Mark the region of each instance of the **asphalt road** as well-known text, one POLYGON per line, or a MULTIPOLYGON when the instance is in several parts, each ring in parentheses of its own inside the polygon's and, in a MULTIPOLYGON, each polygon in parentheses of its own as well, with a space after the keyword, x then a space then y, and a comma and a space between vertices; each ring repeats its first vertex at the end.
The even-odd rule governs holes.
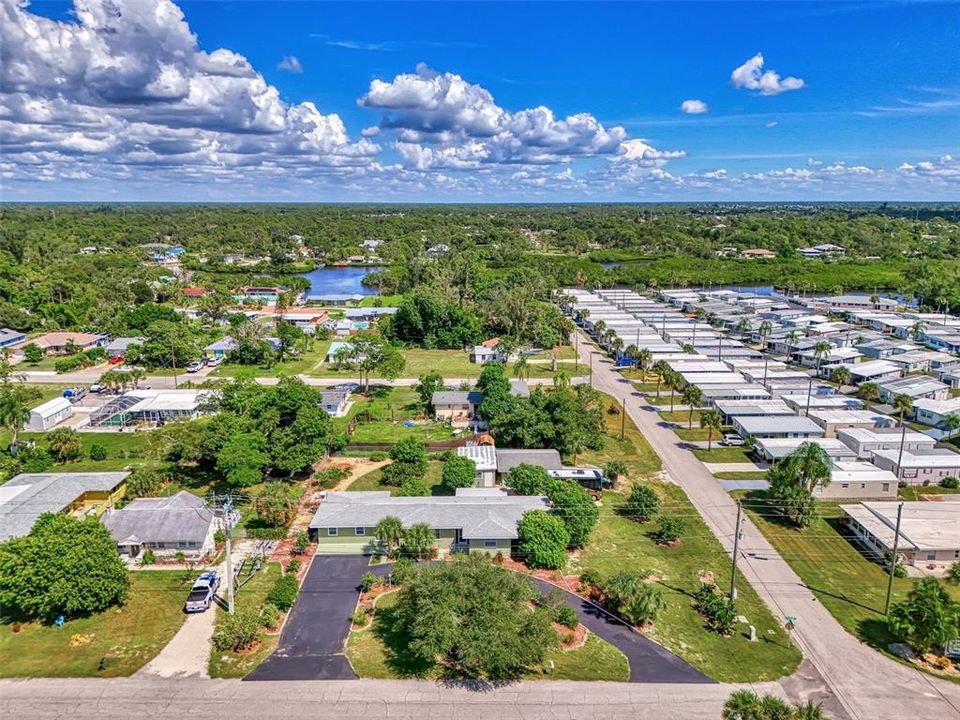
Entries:
POLYGON ((284 625, 277 650, 251 673, 245 680, 344 680, 356 677, 345 655, 345 644, 350 627, 350 618, 356 606, 361 578, 369 568, 369 557, 342 555, 315 555, 302 585, 298 599, 284 625))
MULTIPOLYGON (((749 519, 745 517, 740 545, 739 569, 778 619, 795 618, 792 636, 821 679, 811 678, 810 683, 825 682, 836 704, 834 715, 843 712, 855 720, 877 720, 896 717, 901 718, 931 719, 960 718, 960 686, 933 678, 886 658, 847 633, 823 606, 749 519)), ((663 461, 663 468, 672 480, 680 485, 717 539, 731 556, 737 513, 736 504, 708 470, 662 422, 654 406, 649 405, 615 369, 610 361, 598 353, 594 359, 592 383, 597 389, 625 402, 626 410, 663 461)), ((597 350, 581 334, 580 351, 584 363, 597 350)))

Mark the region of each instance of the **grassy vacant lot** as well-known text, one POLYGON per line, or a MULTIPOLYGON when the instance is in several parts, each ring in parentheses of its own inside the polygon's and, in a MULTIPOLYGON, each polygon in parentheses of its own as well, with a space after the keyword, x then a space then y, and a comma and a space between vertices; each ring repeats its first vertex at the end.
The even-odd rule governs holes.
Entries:
POLYGON ((955 489, 945 488, 938 486, 908 486, 899 489, 899 497, 904 500, 914 501, 915 500, 922 500, 931 495, 947 495, 960 493, 960 489, 955 489))
MULTIPOLYGON (((279 634, 267 634, 261 631, 259 648, 255 651, 247 654, 239 654, 232 651, 220 652, 212 649, 209 666, 210 676, 214 678, 240 678, 248 674, 276 648, 279 640, 279 634)), ((235 596, 235 605, 238 610, 260 607, 272 586, 281 573, 280 563, 269 563, 262 570, 238 590, 235 596)), ((217 606, 217 625, 221 622, 226 612, 217 606)))
POLYGON ((693 454, 704 463, 752 463, 753 459, 747 453, 743 447, 719 447, 715 444, 712 450, 700 449, 692 449, 693 454))
MULTIPOLYGON (((151 443, 158 439, 155 434, 159 431, 144 431, 138 432, 126 431, 124 432, 82 432, 78 434, 81 444, 81 455, 78 460, 55 466, 54 471, 72 472, 91 471, 120 471, 132 465, 138 465, 153 460, 156 456, 151 443), (100 461, 95 461, 88 458, 92 445, 102 445, 107 451, 107 459, 100 461)), ((46 433, 24 432, 19 435, 22 440, 34 440, 42 447, 45 443, 46 433)))
MULTIPOLYGON (((865 558, 848 538, 840 520, 841 512, 837 503, 820 505, 821 516, 805 530, 797 530, 770 512, 763 502, 763 493, 745 493, 745 506, 756 525, 807 586, 846 630, 875 648, 885 651, 888 644, 896 640, 888 631, 883 613, 888 574, 881 566, 865 558)), ((916 580, 905 578, 894 580, 893 602, 903 599, 916 580)), ((960 600, 960 588, 945 584, 953 598, 960 600)))
MULTIPOLYGON (((363 678, 384 679, 413 677, 439 679, 446 677, 441 666, 435 665, 426 666, 413 662, 406 653, 407 639, 396 625, 395 609, 398 593, 380 596, 372 625, 365 629, 350 633, 347 644, 347 656, 357 674, 363 678)), ((567 652, 556 650, 549 655, 548 660, 553 660, 555 667, 551 670, 548 662, 528 674, 527 679, 552 679, 626 681, 629 676, 628 661, 615 647, 591 634, 583 647, 567 652)))
POLYGON ((143 571, 131 573, 131 586, 126 605, 85 618, 68 621, 60 628, 33 622, 23 624, 19 633, 14 633, 9 621, 0 625, 0 677, 108 677, 127 676, 135 672, 156 655, 171 639, 183 622, 182 604, 189 590, 180 571, 143 571))
POLYGON ((631 419, 623 416, 620 412, 612 414, 608 411, 612 407, 620 408, 619 402, 611 397, 603 395, 603 404, 605 425, 604 446, 601 451, 587 451, 578 458, 578 463, 601 466, 609 460, 617 459, 623 461, 627 464, 631 478, 647 477, 661 470, 661 460, 631 419), (625 420, 624 429, 624 439, 620 440, 621 420, 625 420))
POLYGON ((372 388, 368 397, 356 395, 347 417, 334 421, 345 429, 351 420, 357 420, 354 434, 349 436, 348 441, 353 444, 393 444, 405 436, 414 435, 425 442, 450 440, 456 437, 452 430, 443 424, 429 420, 415 390, 410 387, 391 387, 380 386, 372 388), (417 423, 412 427, 405 427, 404 421, 413 421, 417 423))
POLYGON ((766 479, 767 473, 766 471, 729 471, 723 472, 714 473, 714 476, 719 479, 730 480, 762 480, 766 479))
MULTIPOLYGON (((399 489, 381 484, 382 470, 377 469, 358 478, 349 485, 346 491, 379 491, 390 490, 391 494, 396 495, 399 489)), ((440 487, 440 483, 443 463, 439 461, 429 461, 424 481, 432 495, 444 495, 449 494, 440 487)))
POLYGON ((329 343, 328 341, 321 342, 317 341, 311 351, 302 353, 299 357, 269 366, 254 366, 225 363, 211 372, 209 377, 234 377, 238 375, 252 377, 287 377, 310 372, 317 364, 324 361, 329 343))
POLYGON ((747 625, 737 625, 732 637, 723 637, 706 629, 704 620, 693 608, 691 595, 699 586, 699 573, 711 572, 722 589, 729 586, 731 561, 694 509, 681 489, 673 484, 649 483, 662 499, 663 513, 682 517, 686 524, 680 545, 672 548, 659 545, 649 536, 656 528, 655 520, 641 525, 618 514, 616 509, 626 498, 624 494, 605 492, 600 519, 580 557, 581 568, 596 571, 604 578, 624 569, 656 575, 656 585, 663 593, 667 608, 656 620, 652 633, 654 639, 716 680, 724 682, 748 682, 774 679, 791 673, 801 660, 801 654, 790 645, 786 634, 747 582, 739 579, 737 611, 756 627, 759 642, 749 642, 747 625))

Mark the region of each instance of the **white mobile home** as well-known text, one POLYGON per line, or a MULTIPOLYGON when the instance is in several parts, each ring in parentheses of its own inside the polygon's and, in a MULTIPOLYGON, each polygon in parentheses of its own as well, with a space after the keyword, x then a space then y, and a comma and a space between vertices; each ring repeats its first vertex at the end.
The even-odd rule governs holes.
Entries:
POLYGON ((73 408, 69 400, 63 397, 57 397, 34 408, 30 411, 29 418, 25 425, 25 429, 33 431, 44 431, 52 428, 73 415, 73 408))

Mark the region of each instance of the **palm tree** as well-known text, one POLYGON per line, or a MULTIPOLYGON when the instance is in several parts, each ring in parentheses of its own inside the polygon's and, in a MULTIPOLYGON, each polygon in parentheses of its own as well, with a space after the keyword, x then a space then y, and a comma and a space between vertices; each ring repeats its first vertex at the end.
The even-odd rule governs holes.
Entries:
POLYGON ((602 335, 606 328, 606 323, 602 320, 598 320, 594 325, 594 331, 598 337, 602 336, 602 335))
POLYGON ((624 354, 633 364, 637 365, 637 356, 639 351, 635 344, 631 344, 626 346, 624 350, 624 354))
POLYGON ((695 349, 693 345, 689 343, 682 344, 682 352, 686 354, 695 354, 695 349))
POLYGON ((797 330, 793 328, 786 334, 785 339, 790 349, 795 346, 799 338, 799 334, 797 330))
POLYGON ((688 383, 683 389, 681 397, 682 403, 689 406, 688 424, 688 428, 692 430, 692 420, 694 409, 702 405, 703 399, 702 392, 699 387, 688 383))
POLYGON ((403 537, 404 531, 402 522, 397 516, 386 516, 377 523, 374 530, 374 535, 377 540, 385 544, 387 548, 387 555, 392 557, 395 546, 398 545, 403 537))
POLYGON ((553 381, 553 386, 557 388, 562 388, 569 387, 570 379, 567 373, 562 370, 554 374, 553 381))
POLYGON ((821 364, 824 358, 828 356, 833 347, 828 341, 818 341, 814 346, 813 351, 813 355, 816 365, 816 374, 819 378, 821 364))
POLYGON ((713 434, 722 432, 722 417, 720 412, 714 408, 707 410, 701 411, 699 421, 700 427, 707 430, 708 434, 708 451, 712 450, 712 442, 713 434))
POLYGON ((656 396, 659 400, 661 389, 661 384, 666 381, 668 373, 671 371, 669 365, 663 360, 655 362, 651 369, 656 373, 657 383, 657 394, 656 396))
POLYGON ((830 381, 837 385, 841 390, 844 385, 848 385, 851 380, 851 372, 846 366, 838 366, 830 373, 830 381))
POLYGON ((824 712, 822 708, 822 703, 815 703, 811 700, 807 700, 806 702, 795 705, 793 709, 792 720, 828 720, 828 716, 824 712))
POLYGON ((901 438, 898 456, 896 476, 899 481, 901 470, 901 466, 904 449, 906 429, 905 416, 913 411, 913 402, 911 397, 905 394, 900 394, 894 399, 893 406, 899 413, 901 429, 901 438))
POLYGON ((11 437, 11 445, 16 446, 18 441, 19 433, 30 417, 29 403, 38 398, 40 394, 38 390, 20 386, 4 385, 0 398, 0 421, 9 430, 11 437))
POLYGON ((832 467, 832 461, 824 449, 818 444, 811 442, 804 442, 782 463, 797 484, 802 484, 810 494, 819 485, 826 487, 830 482, 832 467))
POLYGON ((639 367, 641 368, 643 381, 645 382, 647 377, 647 373, 650 368, 653 361, 653 356, 651 352, 647 347, 639 350, 634 349, 634 350, 634 356, 639 367))
POLYGON ((722 720, 762 720, 761 711, 760 699, 758 695, 752 691, 748 690, 739 690, 732 693, 725 702, 722 711, 722 720))
POLYGON ((877 401, 880 396, 879 386, 876 383, 868 382, 860 385, 858 390, 858 394, 861 399, 868 403, 877 401))
POLYGON ((744 316, 740 318, 735 327, 735 330, 744 338, 752 329, 752 323, 748 317, 744 316))
POLYGON ((435 541, 435 536, 433 530, 425 523, 416 523, 404 532, 403 537, 403 546, 411 554, 419 558, 425 557, 429 552, 435 541))
POLYGON ((680 374, 670 369, 665 379, 667 386, 671 391, 670 400, 670 408, 671 414, 674 410, 675 402, 675 392, 682 390, 685 384, 685 382, 680 374))
POLYGON ((617 337, 616 331, 610 328, 609 328, 603 332, 603 339, 605 343, 608 347, 612 346, 613 342, 617 337))
POLYGON ((960 427, 960 415, 956 414, 948 414, 945 418, 942 424, 943 428, 947 431, 948 437, 952 437, 960 427))
POLYGON ((521 353, 513 363, 513 375, 520 380, 524 380, 525 376, 529 379, 530 369, 530 364, 526 354, 521 353))
POLYGON ((763 349, 766 349, 766 340, 772 332, 773 328, 772 323, 768 320, 763 320, 758 329, 758 335, 760 336, 763 349))
POLYGON ((925 325, 923 321, 917 319, 910 327, 908 332, 911 337, 916 341, 922 333, 923 334, 925 330, 925 325))

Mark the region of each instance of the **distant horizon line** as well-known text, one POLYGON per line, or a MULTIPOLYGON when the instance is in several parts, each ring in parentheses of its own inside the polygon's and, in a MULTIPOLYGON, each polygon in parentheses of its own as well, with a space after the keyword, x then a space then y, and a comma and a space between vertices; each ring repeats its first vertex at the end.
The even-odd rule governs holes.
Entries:
POLYGON ((410 201, 268 201, 239 201, 213 200, 209 201, 165 200, 0 200, 0 207, 51 205, 99 205, 118 206, 122 205, 145 206, 172 205, 195 206, 272 206, 379 207, 548 207, 575 206, 706 206, 767 205, 781 206, 792 205, 825 206, 850 205, 909 205, 960 206, 960 200, 876 200, 737 200, 615 201, 529 201, 525 202, 499 201, 440 201, 432 202, 410 201))

